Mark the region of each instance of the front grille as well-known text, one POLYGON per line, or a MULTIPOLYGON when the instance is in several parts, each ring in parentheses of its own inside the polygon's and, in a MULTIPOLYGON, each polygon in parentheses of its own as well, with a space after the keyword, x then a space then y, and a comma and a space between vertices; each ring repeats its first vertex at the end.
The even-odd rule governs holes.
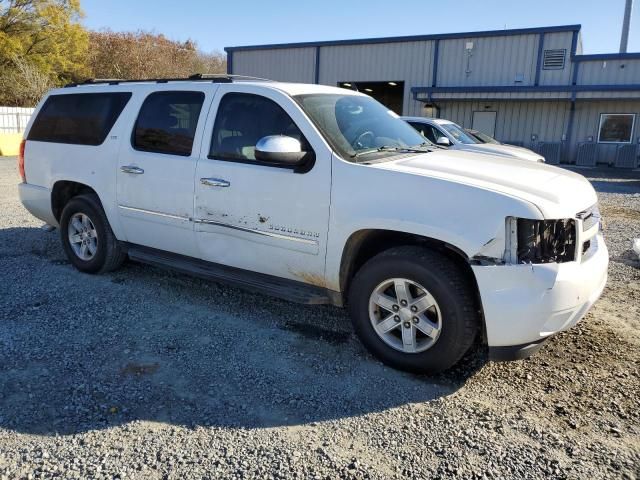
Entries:
POLYGON ((574 261, 576 256, 576 231, 574 219, 564 220, 540 220, 518 219, 517 228, 517 255, 518 263, 530 263, 535 264, 556 262, 561 263, 574 261))

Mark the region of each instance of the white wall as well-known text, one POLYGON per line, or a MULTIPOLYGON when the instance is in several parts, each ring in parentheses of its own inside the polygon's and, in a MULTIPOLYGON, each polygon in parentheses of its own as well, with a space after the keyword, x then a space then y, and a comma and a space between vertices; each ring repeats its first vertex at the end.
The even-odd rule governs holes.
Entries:
POLYGON ((31 116, 33 114, 34 108, 9 107, 4 107, 0 106, 0 133, 20 133, 24 131, 31 116))

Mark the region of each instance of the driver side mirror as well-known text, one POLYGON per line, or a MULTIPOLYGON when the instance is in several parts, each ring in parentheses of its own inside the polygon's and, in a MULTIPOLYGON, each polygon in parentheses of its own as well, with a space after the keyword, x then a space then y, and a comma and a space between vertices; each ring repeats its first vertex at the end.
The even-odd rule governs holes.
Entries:
POLYGON ((444 136, 440 136, 442 137, 438 137, 436 142, 437 144, 438 145, 446 147, 449 147, 451 144, 450 140, 446 137, 444 136))
POLYGON ((292 137, 281 135, 272 135, 261 138, 257 143, 255 149, 255 159, 267 163, 291 167, 299 167, 305 162, 308 152, 302 150, 301 142, 292 137))

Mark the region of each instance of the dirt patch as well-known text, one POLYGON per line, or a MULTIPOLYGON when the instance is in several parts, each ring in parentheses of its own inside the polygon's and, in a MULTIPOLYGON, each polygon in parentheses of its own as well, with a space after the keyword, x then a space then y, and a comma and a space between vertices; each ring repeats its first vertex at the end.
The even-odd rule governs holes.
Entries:
POLYGON ((640 210, 632 208, 621 207, 611 206, 607 206, 602 209, 602 214, 605 221, 609 218, 616 218, 623 219, 627 220, 640 221, 640 210))
POLYGON ((325 288, 326 284, 324 277, 321 275, 316 274, 307 272, 301 272, 290 270, 290 273, 298 278, 305 283, 313 285, 321 288, 325 288))

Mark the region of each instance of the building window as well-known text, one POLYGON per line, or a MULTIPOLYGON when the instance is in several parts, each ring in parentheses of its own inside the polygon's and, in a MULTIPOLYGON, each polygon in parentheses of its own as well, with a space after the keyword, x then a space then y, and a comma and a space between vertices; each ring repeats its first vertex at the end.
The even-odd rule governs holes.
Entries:
POLYGON ((601 114, 600 117, 598 143, 631 143, 635 120, 635 114, 601 114))

